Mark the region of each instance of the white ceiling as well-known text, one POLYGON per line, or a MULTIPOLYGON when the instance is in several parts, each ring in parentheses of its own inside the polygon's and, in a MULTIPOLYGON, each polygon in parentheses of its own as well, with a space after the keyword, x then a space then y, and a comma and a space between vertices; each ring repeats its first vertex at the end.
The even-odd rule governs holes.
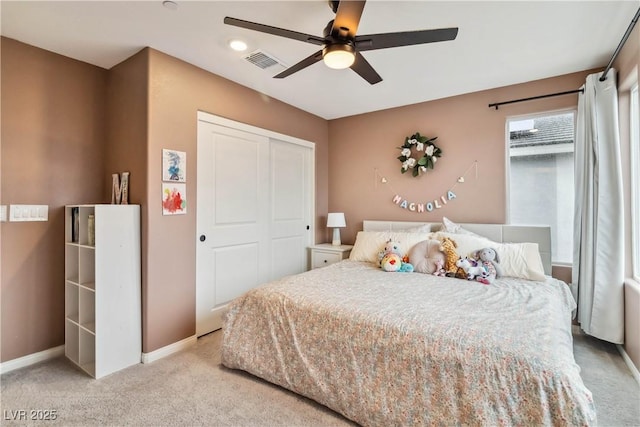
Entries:
POLYGON ((282 68, 261 69, 244 60, 242 54, 230 50, 226 43, 233 37, 243 38, 249 45, 248 53, 259 48, 290 66, 318 50, 318 46, 223 24, 223 17, 227 16, 320 36, 324 27, 334 16, 326 1, 177 1, 177 10, 168 9, 159 1, 0 1, 1 35, 108 69, 147 46, 168 54, 326 119, 331 119, 436 99, 606 66, 640 4, 638 0, 616 1, 394 1, 371 0, 366 3, 358 31, 358 35, 451 27, 460 27, 455 41, 363 52, 364 56, 382 77, 382 82, 372 86, 351 70, 332 70, 320 62, 284 79, 272 79, 282 68))

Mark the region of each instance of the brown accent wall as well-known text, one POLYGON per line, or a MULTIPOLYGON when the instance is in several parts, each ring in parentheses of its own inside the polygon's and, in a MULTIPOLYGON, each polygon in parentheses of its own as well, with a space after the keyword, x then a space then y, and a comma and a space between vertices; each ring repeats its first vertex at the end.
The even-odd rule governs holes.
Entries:
MULTIPOLYGON (((148 81, 149 58, 148 49, 143 50, 110 69, 108 73, 107 97, 106 101, 108 114, 107 143, 109 147, 105 156, 104 193, 107 201, 111 201, 112 173, 129 172, 129 203, 141 205, 141 236, 148 236, 147 205, 147 159, 149 86, 148 81)), ((146 238, 141 238, 141 262, 142 282, 146 280, 145 271, 148 264, 146 256, 148 245, 146 238)), ((147 327, 146 304, 147 298, 146 287, 142 286, 142 321, 143 338, 147 327)))
POLYGON ((157 51, 149 49, 149 99, 147 215, 148 228, 143 238, 148 245, 144 284, 145 296, 145 333, 143 337, 143 352, 150 352, 195 334, 195 287, 196 201, 197 110, 203 111, 262 128, 311 141, 316 143, 316 216, 324 215, 327 208, 328 125, 325 120, 157 51), (163 147, 187 152, 187 215, 162 216, 161 201, 161 156, 163 147))
POLYGON ((107 70, 77 61, 3 37, 1 41, 1 203, 6 204, 45 204, 49 206, 49 220, 45 222, 5 222, 1 224, 1 362, 6 361, 61 345, 64 341, 64 204, 101 202, 103 198, 106 113, 105 104, 107 70))
POLYGON ((142 51, 110 69, 108 73, 107 96, 108 126, 106 130, 108 148, 104 156, 105 170, 104 180, 105 188, 105 200, 110 203, 112 184, 112 173, 130 172, 129 183, 129 203, 146 205, 147 169, 148 100, 149 96, 148 83, 148 49, 142 51))
MULTIPOLYGON (((620 128, 620 135, 625 207, 625 248, 626 252, 625 263, 625 277, 632 278, 632 266, 631 257, 632 251, 631 232, 631 187, 630 144, 630 124, 629 120, 630 82, 638 82, 640 71, 640 26, 636 25, 612 66, 618 73, 620 128)), ((640 285, 629 278, 625 284, 625 341, 624 348, 636 367, 640 370, 640 285)))
POLYGON ((503 223, 507 220, 505 127, 507 117, 564 109, 577 109, 578 95, 561 96, 503 106, 496 110, 487 106, 491 103, 577 89, 584 84, 587 71, 567 75, 381 111, 329 121, 329 211, 345 211, 347 226, 342 235, 345 242, 352 243, 364 219, 372 219, 438 222, 445 216, 457 222, 503 223), (416 131, 429 137, 437 136, 436 144, 443 150, 443 155, 436 164, 435 168, 419 178, 400 173, 399 146, 416 131), (418 213, 403 209, 391 202, 395 193, 412 202, 432 201, 445 194, 454 185, 456 198, 429 213, 418 213), (478 178, 473 168, 466 174, 464 183, 456 185, 458 178, 478 160, 478 178), (376 171, 388 181, 385 185, 375 175, 376 171))

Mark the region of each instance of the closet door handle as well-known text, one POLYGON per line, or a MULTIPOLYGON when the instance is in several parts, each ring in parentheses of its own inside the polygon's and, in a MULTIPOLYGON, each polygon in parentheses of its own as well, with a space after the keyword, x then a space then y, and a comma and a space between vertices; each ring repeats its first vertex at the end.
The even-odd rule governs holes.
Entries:
POLYGON ((200 235, 199 239, 202 243, 203 242, 206 240, 206 236, 203 234, 204 235, 200 235))

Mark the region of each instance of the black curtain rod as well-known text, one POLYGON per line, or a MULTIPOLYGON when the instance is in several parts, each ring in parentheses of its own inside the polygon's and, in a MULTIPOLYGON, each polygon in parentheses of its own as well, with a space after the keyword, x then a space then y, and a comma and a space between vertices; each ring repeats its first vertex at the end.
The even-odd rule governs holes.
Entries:
POLYGON ((497 111, 499 106, 509 104, 527 101, 535 100, 543 98, 559 96, 573 94, 578 92, 583 93, 585 89, 579 89, 575 90, 543 95, 532 97, 508 101, 489 104, 489 108, 494 107, 497 111))
MULTIPOLYGON (((632 20, 604 71, 598 81, 605 81, 608 72, 611 68, 614 62, 630 35, 640 16, 640 8, 639 8, 632 20)), ((535 100, 543 98, 566 95, 581 92, 579 93, 584 93, 584 89, 575 90, 562 92, 514 100, 489 104, 489 108, 494 107, 498 111, 499 106, 514 103, 535 100)))
POLYGON ((603 73, 599 79, 600 82, 605 81, 607 77, 606 77, 608 72, 612 66, 615 60, 631 33, 640 16, 640 8, 639 8, 624 35, 615 51, 603 73))

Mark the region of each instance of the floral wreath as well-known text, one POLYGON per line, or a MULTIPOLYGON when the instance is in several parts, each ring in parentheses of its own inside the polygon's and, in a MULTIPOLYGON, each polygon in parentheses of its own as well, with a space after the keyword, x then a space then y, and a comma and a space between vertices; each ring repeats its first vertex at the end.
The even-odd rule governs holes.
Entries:
POLYGON ((429 169, 433 169, 437 160, 442 154, 442 150, 433 143, 438 137, 435 137, 430 139, 417 132, 413 135, 405 138, 405 143, 398 149, 401 149, 401 155, 397 158, 402 162, 401 172, 403 174, 412 168, 412 176, 416 177, 425 172, 429 169), (415 147, 419 157, 413 157, 412 152, 415 147), (425 153, 420 156, 421 152, 425 153))

